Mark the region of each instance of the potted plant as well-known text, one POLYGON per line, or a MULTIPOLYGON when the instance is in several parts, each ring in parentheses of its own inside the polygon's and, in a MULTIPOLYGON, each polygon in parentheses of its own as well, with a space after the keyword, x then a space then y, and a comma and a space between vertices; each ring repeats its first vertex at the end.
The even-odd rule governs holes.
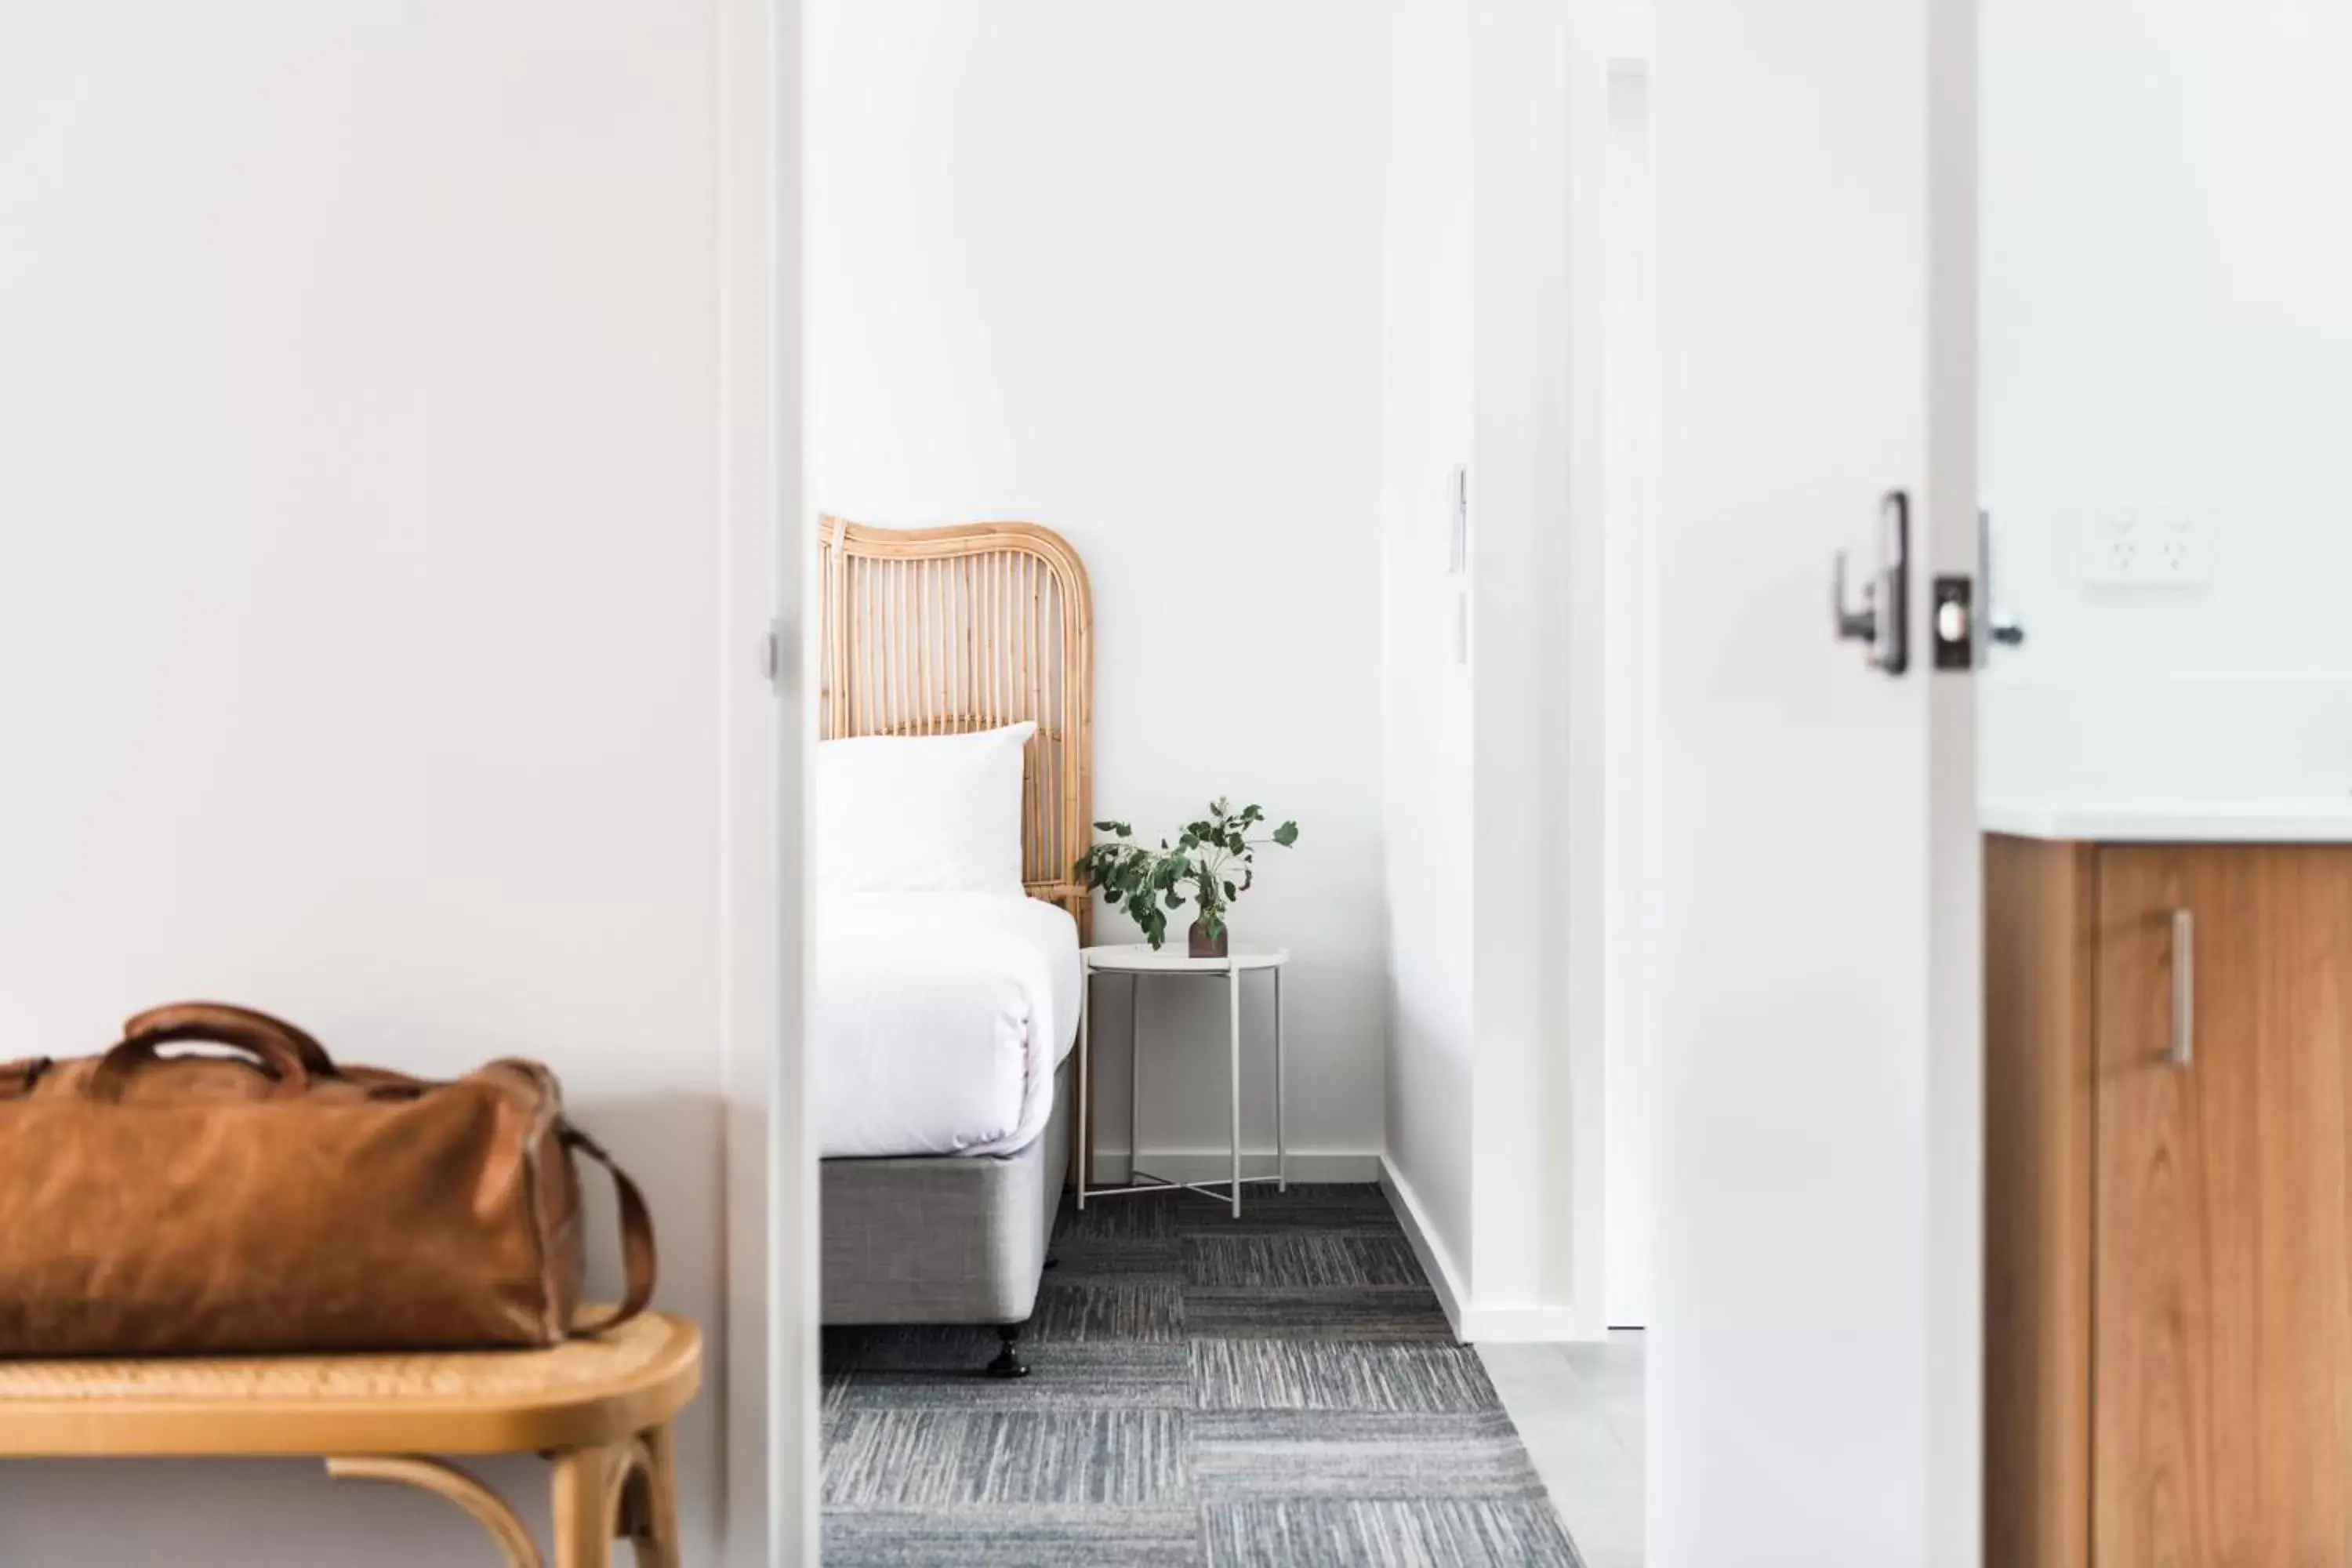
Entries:
POLYGON ((1189 953, 1194 958, 1221 958, 1229 955, 1227 910, 1254 883, 1254 851, 1269 845, 1289 848, 1297 842, 1297 823, 1286 821, 1262 837, 1250 837, 1250 830, 1266 820, 1265 811, 1255 803, 1235 813, 1223 796, 1211 803, 1206 817, 1187 825, 1172 845, 1164 837, 1157 849, 1133 842, 1132 826, 1119 821, 1097 822, 1096 830, 1115 835, 1115 841, 1097 844, 1075 864, 1072 873, 1132 918, 1154 950, 1164 945, 1168 912, 1192 901, 1197 911, 1189 931, 1189 953))

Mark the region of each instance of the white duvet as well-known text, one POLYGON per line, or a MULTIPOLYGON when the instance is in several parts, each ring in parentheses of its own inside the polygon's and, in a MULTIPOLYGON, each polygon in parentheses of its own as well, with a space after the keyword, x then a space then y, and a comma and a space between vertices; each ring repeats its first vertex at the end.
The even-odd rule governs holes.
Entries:
POLYGON ((1054 1074, 1075 1039, 1080 980, 1075 922, 1064 909, 1012 893, 828 893, 811 907, 814 961, 808 1050, 821 1152, 825 1158, 1002 1153, 1023 1149, 1043 1131, 1052 1111, 1054 1074))

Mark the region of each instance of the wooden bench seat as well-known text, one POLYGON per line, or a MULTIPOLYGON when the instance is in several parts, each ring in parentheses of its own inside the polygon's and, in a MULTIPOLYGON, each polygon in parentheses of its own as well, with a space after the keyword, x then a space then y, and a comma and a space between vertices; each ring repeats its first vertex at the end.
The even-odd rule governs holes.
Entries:
POLYGON ((690 1321, 651 1312, 604 1335, 543 1351, 134 1360, 0 1361, 0 1457, 309 1456, 323 1458, 331 1476, 409 1484, 447 1498, 483 1523, 511 1568, 541 1568, 544 1561, 529 1531, 504 1500, 441 1457, 537 1452, 551 1459, 555 1568, 609 1568, 614 1539, 630 1539, 640 1568, 680 1568, 672 1422, 700 1384, 701 1338, 690 1321))

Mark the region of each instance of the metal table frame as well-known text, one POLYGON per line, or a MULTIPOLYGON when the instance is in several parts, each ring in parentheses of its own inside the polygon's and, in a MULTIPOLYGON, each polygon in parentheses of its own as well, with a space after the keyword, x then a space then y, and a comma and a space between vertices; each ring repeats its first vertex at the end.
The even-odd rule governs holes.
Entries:
POLYGON ((1095 965, 1089 954, 1083 954, 1078 1041, 1076 1205, 1082 1212, 1090 1199, 1171 1190, 1193 1192, 1230 1205, 1233 1217, 1241 1217, 1243 1187, 1271 1183, 1281 1192, 1288 1189, 1284 1096, 1285 1088, 1283 973, 1289 955, 1282 950, 1273 954, 1239 954, 1224 960, 1200 960, 1196 967, 1095 965), (1231 1177, 1226 1181, 1176 1182, 1144 1172, 1138 1167, 1140 1098, 1139 986, 1145 977, 1224 979, 1228 988, 1231 1177), (1087 1183, 1095 1134, 1090 1082, 1092 980, 1103 973, 1122 973, 1129 979, 1130 1027, 1130 1118, 1129 1185, 1112 1187, 1092 1186, 1087 1183), (1241 1132, 1242 975, 1255 970, 1270 970, 1274 984, 1274 1057, 1276 1173, 1270 1176, 1243 1177, 1241 1132))

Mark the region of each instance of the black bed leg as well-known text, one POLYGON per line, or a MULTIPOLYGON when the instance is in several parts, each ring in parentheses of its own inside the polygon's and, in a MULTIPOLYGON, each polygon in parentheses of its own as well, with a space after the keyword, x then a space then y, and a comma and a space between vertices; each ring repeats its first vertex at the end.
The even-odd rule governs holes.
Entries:
POLYGON ((1001 1341, 999 1355, 985 1367, 986 1374, 992 1377, 1012 1379, 1028 1376, 1030 1369, 1018 1354, 1017 1342, 1023 1324, 1000 1325, 997 1331, 1001 1341))

